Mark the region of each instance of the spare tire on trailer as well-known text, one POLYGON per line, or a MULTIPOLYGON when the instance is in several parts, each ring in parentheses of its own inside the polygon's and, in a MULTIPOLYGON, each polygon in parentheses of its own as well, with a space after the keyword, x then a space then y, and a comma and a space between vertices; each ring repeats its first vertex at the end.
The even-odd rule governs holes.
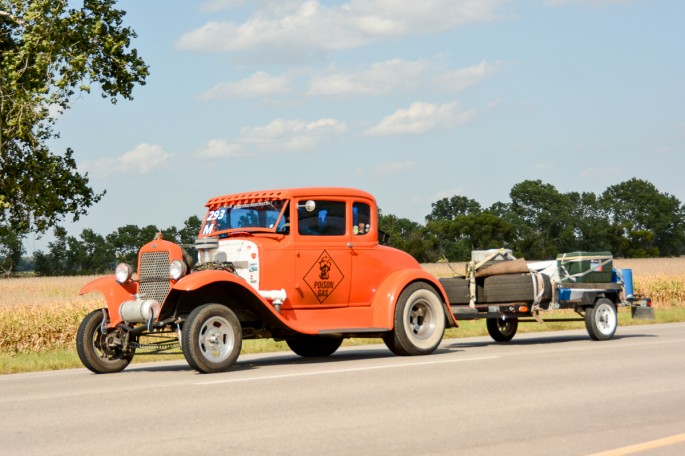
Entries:
POLYGON ((503 303, 514 302, 533 303, 536 299, 536 290, 540 296, 540 301, 548 303, 552 296, 552 289, 550 277, 541 274, 542 279, 542 283, 539 283, 537 289, 534 285, 535 277, 530 273, 523 273, 521 274, 505 274, 486 277, 483 282, 483 293, 477 297, 480 303, 503 303), (539 287, 543 287, 541 294, 540 292, 539 287))

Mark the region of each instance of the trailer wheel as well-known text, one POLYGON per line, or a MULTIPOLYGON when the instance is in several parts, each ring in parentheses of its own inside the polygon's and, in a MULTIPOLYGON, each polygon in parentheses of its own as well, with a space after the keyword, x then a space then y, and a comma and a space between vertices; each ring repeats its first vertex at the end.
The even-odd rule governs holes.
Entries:
POLYGON ((598 298, 593 307, 586 309, 585 316, 585 323, 587 331, 591 338, 598 341, 605 340, 612 338, 617 328, 617 314, 616 307, 612 301, 606 298, 598 298))
POLYGON ((189 365, 202 373, 213 373, 227 371, 234 365, 240 353, 242 345, 242 332, 240 323, 234 312, 227 307, 219 304, 205 304, 193 310, 184 324, 182 335, 182 351, 189 365))
POLYGON ((287 344, 293 352, 302 357, 323 357, 331 355, 339 348, 343 340, 343 337, 331 337, 306 335, 286 340, 287 344))
POLYGON ((115 348, 112 344, 108 343, 108 334, 102 332, 101 325, 105 316, 106 309, 99 309, 93 311, 86 316, 79 326, 76 338, 76 346, 78 355, 84 366, 93 372, 98 374, 119 372, 126 368, 133 358, 133 354, 125 354, 119 347, 115 348))
POLYGON ((401 293, 396 307, 394 321, 394 329, 382 336, 387 347, 394 353, 401 356, 430 354, 435 350, 442 340, 445 328, 445 317, 441 300, 432 287, 424 283, 415 283, 410 285, 401 293))
POLYGON ((487 330, 492 339, 498 342, 507 342, 511 340, 517 332, 518 324, 518 318, 508 318, 504 319, 500 318, 490 318, 486 320, 487 330))

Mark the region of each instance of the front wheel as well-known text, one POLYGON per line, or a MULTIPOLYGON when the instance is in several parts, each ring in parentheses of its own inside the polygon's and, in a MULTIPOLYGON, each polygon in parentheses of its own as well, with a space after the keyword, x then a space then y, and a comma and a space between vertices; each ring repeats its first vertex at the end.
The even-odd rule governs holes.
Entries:
POLYGON ((518 318, 508 318, 504 319, 500 318, 490 318, 486 320, 487 330, 492 339, 498 342, 507 342, 511 340, 517 332, 518 324, 518 318))
POLYGON ((106 317, 106 309, 99 309, 93 311, 86 316, 79 326, 76 338, 76 346, 78 355, 84 366, 93 372, 98 374, 119 372, 126 368, 132 359, 134 355, 124 353, 121 346, 114 343, 119 337, 114 338, 114 333, 102 332, 103 325, 102 324, 106 317))
POLYGON ((227 307, 219 304, 205 304, 193 310, 184 324, 182 335, 182 351, 189 365, 202 373, 214 373, 227 371, 234 365, 240 353, 242 345, 242 331, 240 323, 234 312, 227 307))
POLYGON ((340 346, 343 340, 343 337, 330 337, 307 335, 306 335, 286 340, 287 344, 292 351, 298 355, 304 357, 324 357, 333 354, 340 346))
POLYGON ((594 307, 586 309, 585 316, 585 323, 587 331, 591 338, 598 341, 605 340, 612 338, 617 328, 617 314, 616 307, 612 301, 606 298, 600 298, 595 303, 594 307))
POLYGON ((445 316, 441 300, 432 287, 424 283, 414 283, 409 286, 401 293, 396 307, 394 321, 394 329, 382 336, 386 346, 395 354, 404 356, 411 355, 423 355, 432 353, 441 342, 445 328, 445 316))

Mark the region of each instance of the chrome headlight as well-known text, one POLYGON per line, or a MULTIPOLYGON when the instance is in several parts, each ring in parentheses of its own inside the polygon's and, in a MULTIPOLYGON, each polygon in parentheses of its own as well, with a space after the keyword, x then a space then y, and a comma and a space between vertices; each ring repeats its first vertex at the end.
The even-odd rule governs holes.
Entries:
POLYGON ((187 267, 184 261, 178 260, 174 260, 170 263, 169 272, 170 278, 173 280, 178 280, 185 275, 187 271, 187 267))
POLYGON ((115 270, 115 274, 116 280, 119 284, 123 284, 129 281, 133 274, 133 268, 129 264, 125 263, 119 263, 115 270))

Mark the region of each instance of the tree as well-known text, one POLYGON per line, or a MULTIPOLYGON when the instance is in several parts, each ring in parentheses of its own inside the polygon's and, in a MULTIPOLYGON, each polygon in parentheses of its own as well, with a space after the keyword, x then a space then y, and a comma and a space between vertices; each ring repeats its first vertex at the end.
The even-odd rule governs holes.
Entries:
POLYGON ((614 231, 626 240, 624 250, 615 252, 622 256, 636 257, 647 256, 676 256, 682 254, 685 246, 685 206, 674 196, 661 192, 651 183, 637 178, 633 178, 629 180, 610 187, 601 195, 600 201, 614 227, 614 231))
POLYGON ((137 36, 134 31, 122 25, 124 12, 114 8, 115 0, 84 0, 81 9, 69 8, 69 0, 0 0, 0 239, 10 231, 20 236, 31 231, 43 233, 69 216, 76 220, 105 193, 96 194, 90 187, 87 175, 77 172, 72 150, 68 148, 63 155, 56 154, 47 147, 47 141, 59 135, 53 130, 55 119, 51 112, 68 110, 72 96, 80 92, 90 92, 91 83, 98 86, 103 97, 115 104, 119 96, 131 100, 133 87, 144 83, 149 70, 135 49, 130 49, 130 41, 137 36))
POLYGON ((0 274, 3 275, 8 276, 14 272, 21 261, 23 252, 22 237, 17 235, 13 232, 0 230, 0 274))
POLYGON ((476 201, 460 195, 456 195, 449 198, 444 198, 436 202, 431 204, 432 210, 430 214, 426 216, 426 221, 442 220, 446 219, 451 220, 459 216, 479 213, 482 210, 480 204, 476 201))
POLYGON ((554 258, 559 252, 572 251, 576 246, 575 228, 573 212, 577 202, 572 200, 569 195, 560 193, 553 185, 544 183, 539 180, 527 180, 513 186, 510 192, 511 201, 510 212, 511 222, 519 229, 516 237, 517 251, 524 256, 531 259, 554 258))
POLYGON ((389 236, 389 245, 404 251, 413 256, 417 261, 425 263, 437 261, 440 257, 438 240, 434 236, 427 232, 426 228, 420 224, 405 218, 399 218, 394 215, 385 215, 379 214, 379 229, 389 236))

